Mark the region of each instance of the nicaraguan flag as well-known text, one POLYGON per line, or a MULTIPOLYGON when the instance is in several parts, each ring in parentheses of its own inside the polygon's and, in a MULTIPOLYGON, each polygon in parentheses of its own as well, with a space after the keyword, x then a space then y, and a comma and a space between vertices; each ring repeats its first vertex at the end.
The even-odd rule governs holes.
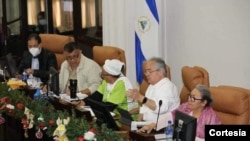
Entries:
POLYGON ((156 3, 155 0, 136 0, 136 13, 135 34, 135 43, 136 73, 137 81, 140 85, 143 79, 143 72, 142 67, 143 61, 150 58, 155 56, 159 56, 159 43, 158 36, 159 24, 159 20, 156 3))

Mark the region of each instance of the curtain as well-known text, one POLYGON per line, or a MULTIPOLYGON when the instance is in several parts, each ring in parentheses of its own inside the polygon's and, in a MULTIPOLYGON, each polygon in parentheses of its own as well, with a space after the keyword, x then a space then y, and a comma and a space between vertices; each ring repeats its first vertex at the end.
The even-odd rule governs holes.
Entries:
POLYGON ((40 3, 36 0, 27 0, 27 6, 28 12, 27 10, 28 18, 28 24, 31 25, 36 25, 38 24, 37 17, 38 14, 41 10, 40 3))
POLYGON ((82 12, 81 10, 82 16, 82 26, 83 28, 96 26, 95 11, 95 0, 81 0, 81 8, 82 12))
POLYGON ((58 27, 61 26, 61 18, 62 20, 61 15, 61 9, 60 11, 61 7, 60 9, 61 5, 61 0, 54 0, 52 1, 53 9, 53 19, 54 27, 58 27))
MULTIPOLYGON (((52 0, 53 10, 53 19, 54 27, 58 27, 57 28, 62 31, 66 31, 73 30, 73 3, 72 5, 73 0, 52 0)), ((83 28, 96 26, 96 22, 95 13, 96 9, 95 8, 95 0, 81 0, 82 11, 81 16, 82 14, 82 26, 83 28)), ((28 24, 31 25, 37 25, 38 23, 37 18, 37 14, 41 11, 46 11, 45 8, 45 1, 43 0, 27 0, 28 14, 28 24)))
MULTIPOLYGON (((141 6, 135 5, 135 4, 134 0, 117 1, 111 0, 103 0, 102 4, 103 6, 103 20, 103 44, 105 45, 109 45, 116 46, 125 50, 127 66, 127 74, 126 74, 133 84, 134 87, 138 86, 136 80, 135 57, 135 41, 134 37, 135 31, 135 8, 139 8, 141 6)), ((166 4, 165 0, 156 0, 159 15, 160 23, 159 32, 160 30, 159 37, 159 49, 161 53, 158 57, 162 57, 166 62, 167 60, 166 54, 167 48, 166 33, 166 26, 164 26, 165 21, 164 12, 166 12, 167 11, 162 9, 166 8, 166 4)))

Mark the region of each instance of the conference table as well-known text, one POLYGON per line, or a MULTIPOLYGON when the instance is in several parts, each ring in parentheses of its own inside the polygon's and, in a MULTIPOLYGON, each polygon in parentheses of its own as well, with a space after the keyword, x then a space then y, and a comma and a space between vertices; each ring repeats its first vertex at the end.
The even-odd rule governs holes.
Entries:
MULTIPOLYGON (((38 139, 35 134, 37 130, 33 128, 28 130, 28 137, 24 137, 24 131, 23 126, 21 122, 21 119, 17 119, 13 117, 7 115, 3 113, 2 115, 5 119, 5 123, 4 124, 0 124, 0 141, 54 141, 53 137, 48 137, 44 132, 42 139, 38 139)), ((89 123, 93 122, 93 118, 89 110, 81 110, 77 109, 72 105, 68 105, 62 104, 59 100, 55 98, 50 98, 52 99, 48 99, 53 106, 58 110, 66 110, 70 113, 72 112, 72 108, 76 109, 75 110, 75 113, 77 118, 82 118, 84 117, 89 123)), ((129 137, 131 141, 155 141, 155 136, 154 138, 155 133, 145 134, 147 133, 138 133, 135 131, 130 131, 130 127, 126 125, 121 124, 120 131, 116 131, 122 136, 129 136, 129 137)), ((27 95, 28 96, 32 98, 33 98, 34 90, 24 90, 27 95)))
POLYGON ((164 129, 161 130, 156 132, 154 131, 153 131, 150 133, 139 133, 135 131, 129 131, 129 136, 131 141, 166 141, 167 139, 164 133, 164 129))
POLYGON ((156 134, 152 133, 149 134, 145 133, 139 133, 135 131, 129 131, 129 136, 131 140, 132 141, 155 141, 155 137, 153 136, 156 134))

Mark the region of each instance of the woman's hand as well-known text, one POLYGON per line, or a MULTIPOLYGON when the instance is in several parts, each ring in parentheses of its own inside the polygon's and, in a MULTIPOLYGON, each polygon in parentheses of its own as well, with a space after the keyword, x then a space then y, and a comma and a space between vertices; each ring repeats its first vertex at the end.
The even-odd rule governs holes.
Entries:
POLYGON ((136 131, 139 132, 148 133, 148 134, 155 128, 156 124, 155 123, 151 123, 151 124, 143 126, 143 127, 136 131))
POLYGON ((75 106, 85 106, 85 102, 81 100, 78 101, 74 100, 76 101, 71 101, 71 104, 75 106))
POLYGON ((59 99, 59 103, 63 104, 64 105, 70 105, 70 103, 60 98, 59 99))
POLYGON ((68 86, 66 89, 66 95, 70 96, 70 90, 68 86))

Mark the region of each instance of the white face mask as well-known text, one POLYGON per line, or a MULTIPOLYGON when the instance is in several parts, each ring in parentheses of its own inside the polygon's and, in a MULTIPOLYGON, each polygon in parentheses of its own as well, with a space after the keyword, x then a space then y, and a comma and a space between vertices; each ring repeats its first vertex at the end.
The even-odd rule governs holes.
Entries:
POLYGON ((46 25, 47 23, 46 19, 39 19, 39 24, 42 25, 46 25))
POLYGON ((33 48, 29 48, 29 52, 31 53, 33 57, 35 57, 40 54, 41 50, 41 48, 39 47, 31 47, 33 48))

